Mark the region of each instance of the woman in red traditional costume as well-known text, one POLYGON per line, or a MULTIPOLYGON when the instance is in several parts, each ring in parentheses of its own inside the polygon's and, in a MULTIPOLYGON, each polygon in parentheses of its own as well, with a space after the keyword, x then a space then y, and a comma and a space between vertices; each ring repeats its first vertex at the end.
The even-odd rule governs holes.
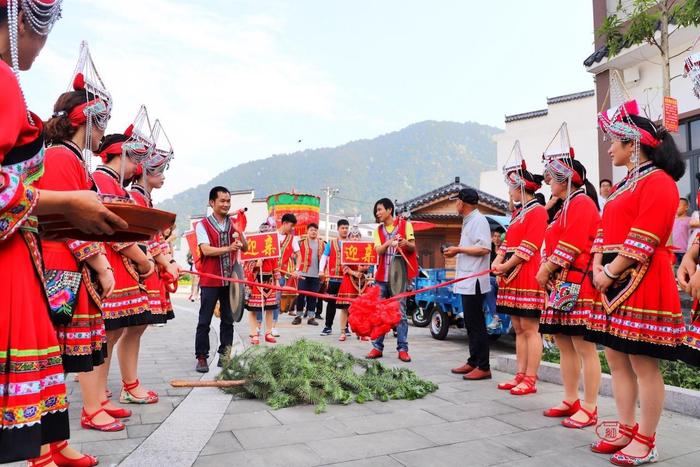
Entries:
POLYGON ((682 346, 679 354, 679 358, 689 364, 700 368, 700 307, 698 303, 700 296, 700 252, 700 235, 696 235, 692 242, 691 246, 686 253, 677 272, 677 276, 679 283, 687 293, 691 295, 693 299, 692 313, 693 311, 692 321, 688 324, 682 346))
MULTIPOLYGON (((250 344, 259 345, 259 328, 262 324, 258 319, 258 314, 264 314, 265 328, 264 340, 269 343, 278 342, 271 332, 274 325, 273 314, 279 304, 277 291, 256 286, 250 286, 250 293, 246 303, 249 320, 250 344)), ((273 258, 261 260, 245 262, 245 271, 246 279, 252 281, 264 284, 277 285, 281 274, 278 269, 279 259, 273 258)), ((270 218, 267 222, 260 225, 260 233, 274 232, 274 219, 270 218)))
MULTIPOLYGON (((148 297, 140 281, 155 273, 155 261, 142 251, 135 242, 106 244, 106 254, 114 271, 115 281, 114 293, 108 298, 104 300, 102 306, 108 342, 108 366, 116 345, 122 379, 122 387, 119 399, 121 403, 149 404, 158 402, 158 394, 142 387, 138 378, 138 359, 141 337, 151 319, 148 303, 148 297)), ((99 154, 104 163, 96 168, 93 177, 100 194, 109 196, 114 200, 133 203, 122 182, 132 178, 139 163, 143 162, 153 150, 153 143, 147 138, 151 128, 144 128, 145 121, 144 114, 140 111, 133 125, 128 128, 125 134, 113 134, 105 137, 99 149, 99 154)))
POLYGON ((61 214, 75 226, 88 233, 114 233, 114 227, 127 228, 126 224, 103 206, 96 194, 88 191, 57 192, 37 189, 32 183, 42 176, 44 148, 42 120, 27 110, 19 83, 19 70, 28 70, 46 42, 46 37, 61 13, 61 0, 0 0, 0 264, 13 266, 0 268, 0 295, 5 303, 0 309, 0 463, 30 459, 30 465, 38 466, 65 465, 93 465, 93 458, 67 459, 61 455, 69 435, 66 393, 60 348, 51 322, 43 282, 43 267, 37 236, 37 221, 32 215, 61 214))
POLYGON ((516 352, 518 369, 514 379, 498 385, 498 389, 509 390, 512 395, 524 395, 536 392, 537 373, 542 355, 542 340, 538 331, 539 317, 544 305, 544 291, 535 280, 535 275, 540 263, 540 251, 547 223, 547 212, 535 196, 535 192, 541 188, 542 176, 530 173, 527 169, 521 153, 519 142, 515 142, 509 160, 513 163, 504 168, 505 179, 508 186, 511 200, 521 206, 514 215, 503 242, 492 265, 494 272, 498 277, 497 307, 499 313, 506 313, 510 315, 516 335, 516 352))
POLYGON ((614 166, 629 168, 626 178, 616 186, 606 202, 600 229, 594 243, 593 281, 600 294, 593 307, 589 321, 587 339, 604 346, 612 377, 621 437, 613 441, 601 440, 592 445, 593 452, 612 453, 611 462, 618 465, 637 465, 656 461, 655 434, 663 407, 664 383, 659 367, 659 359, 675 360, 685 333, 678 292, 672 269, 674 258, 667 244, 673 225, 679 197, 675 181, 683 177, 685 166, 672 138, 665 129, 638 115, 637 102, 631 101, 598 116, 603 133, 613 138, 609 151, 614 166), (635 414, 637 400, 641 410, 638 424, 635 414))
MULTIPOLYGON (((341 309, 340 321, 340 325, 341 332, 339 337, 339 341, 345 341, 347 338, 346 331, 348 324, 350 301, 362 294, 368 284, 366 273, 370 267, 366 266, 343 266, 343 276, 341 284, 338 290, 336 305, 337 309, 341 309)), ((347 237, 348 241, 357 241, 361 240, 361 233, 357 226, 353 226, 347 237)), ((368 338, 364 338, 361 340, 368 340, 368 338)))
MULTIPOLYGON (((151 317, 151 324, 160 325, 175 317, 167 289, 168 285, 179 278, 179 268, 171 253, 163 234, 159 234, 146 243, 142 245, 156 262, 159 272, 150 275, 143 282, 148 294, 151 317)), ((163 186, 165 179, 164 173, 173 157, 172 148, 163 131, 160 122, 156 119, 151 136, 155 148, 149 157, 138 166, 135 176, 136 180, 132 183, 131 196, 136 203, 142 206, 152 208, 153 206, 151 195, 152 189, 159 189, 163 186), (158 141, 161 134, 168 143, 167 149, 158 148, 158 141)))
MULTIPOLYGON (((115 416, 125 416, 113 406, 109 406, 105 397, 107 374, 104 363, 107 352, 106 335, 100 306, 102 298, 109 296, 114 287, 114 277, 102 243, 63 239, 42 239, 41 243, 49 301, 52 308, 59 308, 68 315, 59 323, 55 322, 65 373, 80 373, 79 380, 83 402, 81 421, 82 427, 106 431, 119 431, 125 428, 124 424, 115 420, 115 416)), ((97 77, 96 73, 84 74, 83 64, 92 64, 86 43, 81 45, 81 57, 73 83, 73 89, 61 95, 54 106, 54 113, 45 126, 45 136, 50 145, 45 154, 44 175, 36 184, 37 188, 60 191, 96 190, 90 174, 90 159, 93 150, 98 147, 110 115, 111 99, 101 82, 84 76, 97 77)), ((80 454, 66 447, 62 453, 70 459, 80 458, 80 454)), ((97 459, 85 457, 80 465, 96 465, 97 459)))
POLYGON ((575 159, 564 124, 559 131, 559 140, 555 142, 556 138, 545 153, 545 175, 553 195, 564 202, 545 232, 543 261, 536 276, 538 283, 549 291, 547 305, 540 318, 540 333, 553 336, 561 356, 560 368, 564 389, 564 398, 558 406, 545 410, 544 415, 550 417, 566 417, 561 424, 568 428, 582 428, 597 424, 597 399, 601 378, 601 368, 598 353, 594 344, 584 340, 589 315, 596 292, 590 280, 591 260, 591 249, 600 221, 596 191, 586 178, 586 171, 582 164, 575 159), (584 386, 584 399, 579 400, 578 389, 582 369, 584 386))

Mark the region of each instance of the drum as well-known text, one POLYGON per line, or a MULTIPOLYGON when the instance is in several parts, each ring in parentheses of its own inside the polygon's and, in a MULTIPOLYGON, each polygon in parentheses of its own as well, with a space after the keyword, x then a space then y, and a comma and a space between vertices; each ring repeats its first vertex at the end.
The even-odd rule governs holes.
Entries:
POLYGON ((300 236, 305 235, 309 224, 314 223, 318 224, 320 219, 320 197, 308 194, 286 193, 279 193, 269 196, 267 199, 268 213, 275 218, 277 225, 281 225, 281 219, 283 215, 289 213, 294 214, 297 219, 297 223, 295 227, 295 235, 300 236))
MULTIPOLYGON (((241 283, 231 282, 229 285, 229 296, 234 322, 240 322, 244 313, 245 303, 245 285, 241 283)), ((236 262, 233 268, 232 277, 234 279, 244 279, 245 277, 243 269, 240 263, 236 262)))
POLYGON ((400 255, 396 255, 391 262, 389 272, 389 286, 392 296, 400 294, 404 292, 408 289, 409 282, 406 261, 400 255))

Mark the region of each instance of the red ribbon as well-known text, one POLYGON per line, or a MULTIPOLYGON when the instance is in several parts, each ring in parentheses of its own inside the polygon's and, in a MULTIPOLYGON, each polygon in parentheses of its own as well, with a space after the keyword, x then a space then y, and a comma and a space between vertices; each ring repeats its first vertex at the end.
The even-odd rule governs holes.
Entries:
MULTIPOLYGON (((287 292, 295 292, 299 294, 329 300, 335 300, 339 297, 332 295, 324 294, 308 291, 299 290, 289 287, 283 287, 241 279, 228 278, 208 273, 181 270, 180 275, 191 274, 195 275, 233 283, 238 283, 265 289, 287 292)), ((469 275, 427 287, 402 293, 383 300, 379 303, 384 303, 393 301, 397 301, 403 298, 413 296, 431 290, 444 287, 466 280, 489 274, 492 271, 489 269, 469 275)), ((343 301, 353 302, 358 299, 343 299, 343 301)))

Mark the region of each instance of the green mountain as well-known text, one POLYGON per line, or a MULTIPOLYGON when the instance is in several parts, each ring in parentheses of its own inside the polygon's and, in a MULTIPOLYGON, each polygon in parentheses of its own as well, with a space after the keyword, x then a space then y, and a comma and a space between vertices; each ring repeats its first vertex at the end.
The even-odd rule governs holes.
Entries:
POLYGON ((298 192, 321 194, 321 187, 328 186, 340 188, 338 196, 333 202, 333 211, 351 214, 358 212, 367 220, 374 201, 384 196, 401 201, 411 198, 453 181, 455 176, 460 176, 463 183, 478 187, 479 175, 483 170, 494 170, 496 165, 496 146, 491 137, 503 130, 476 123, 426 121, 411 125, 401 130, 370 139, 354 141, 335 148, 314 149, 274 156, 238 165, 223 172, 205 183, 189 189, 159 204, 158 208, 177 213, 179 230, 183 231, 191 214, 203 213, 210 187, 219 184, 233 190, 254 188, 256 197, 264 197, 270 194, 294 189, 298 192))

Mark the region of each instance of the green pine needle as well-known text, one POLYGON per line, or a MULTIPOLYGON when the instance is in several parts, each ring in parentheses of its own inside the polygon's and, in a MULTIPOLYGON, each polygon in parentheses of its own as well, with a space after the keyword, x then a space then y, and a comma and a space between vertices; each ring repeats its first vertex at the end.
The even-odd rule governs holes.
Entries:
POLYGON ((359 359, 337 348, 328 345, 301 339, 290 345, 281 345, 273 347, 252 347, 227 361, 217 379, 222 380, 247 380, 244 386, 223 389, 227 392, 245 398, 254 398, 266 401, 271 408, 276 409, 303 404, 313 404, 317 413, 324 412, 329 404, 349 404, 353 402, 362 403, 374 400, 416 399, 424 397, 438 389, 436 384, 421 379, 412 371, 405 368, 388 368, 379 362, 359 359))

